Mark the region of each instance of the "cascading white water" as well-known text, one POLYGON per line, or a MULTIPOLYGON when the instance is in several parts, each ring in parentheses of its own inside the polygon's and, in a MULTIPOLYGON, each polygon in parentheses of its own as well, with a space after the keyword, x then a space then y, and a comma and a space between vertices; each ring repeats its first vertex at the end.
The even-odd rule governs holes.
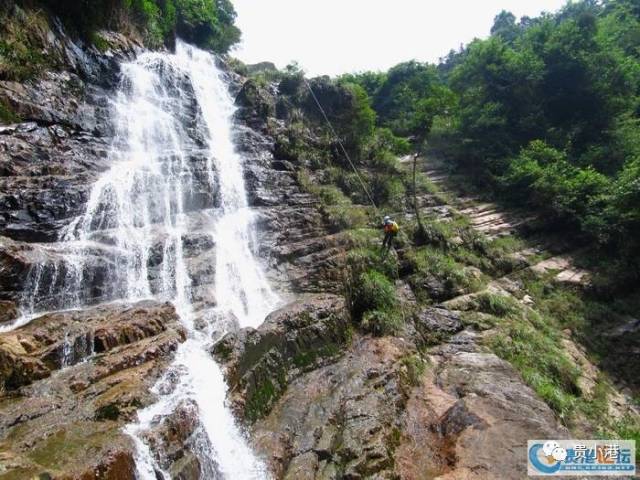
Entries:
MULTIPOLYGON (((208 144, 212 162, 211 173, 216 172, 218 180, 219 207, 215 209, 213 230, 216 246, 215 295, 218 301, 215 311, 206 316, 209 328, 204 332, 190 328, 190 337, 179 349, 172 369, 181 373, 179 383, 157 403, 139 413, 139 422, 126 430, 135 438, 138 451, 137 463, 139 476, 144 479, 155 479, 160 468, 152 453, 141 438, 157 418, 169 414, 186 401, 193 401, 199 408, 200 420, 206 435, 205 450, 198 456, 204 472, 216 472, 224 478, 235 479, 268 478, 267 470, 252 454, 235 424, 232 414, 225 406, 226 386, 220 369, 207 352, 212 330, 220 332, 219 320, 232 315, 242 326, 257 326, 275 306, 277 300, 252 252, 253 217, 247 203, 241 159, 235 150, 232 141, 231 121, 234 110, 232 99, 211 55, 179 42, 172 62, 182 71, 187 72, 208 131, 208 144)), ((192 313, 186 296, 186 304, 176 298, 176 305, 184 319, 189 318, 192 313)), ((164 385, 162 380, 156 389, 164 385)))
POLYGON ((253 455, 225 402, 227 388, 221 370, 208 352, 213 340, 230 325, 257 326, 279 302, 254 254, 254 218, 246 197, 242 160, 234 148, 232 137, 233 100, 212 55, 178 41, 175 54, 145 53, 133 62, 122 65, 122 83, 114 103, 116 135, 111 150, 111 166, 94 185, 84 214, 68 225, 61 242, 49 248, 59 256, 52 266, 44 262, 32 271, 31 288, 26 291, 24 309, 30 314, 12 327, 26 323, 42 305, 51 309, 77 308, 99 301, 133 301, 151 297, 172 301, 189 337, 178 349, 168 375, 155 386, 159 402, 139 412, 138 422, 125 428, 136 444, 138 476, 143 479, 171 478, 144 440, 144 434, 163 417, 186 405, 197 409, 200 426, 193 450, 199 459, 203 478, 258 479, 270 477, 263 463, 253 455), (215 247, 207 260, 215 264, 214 285, 206 302, 195 303, 193 282, 186 257, 186 241, 196 211, 200 228, 208 229, 215 247), (64 303, 50 301, 53 288, 63 291, 64 303), (215 308, 202 307, 216 299, 215 308), (49 281, 41 281, 45 272, 49 281))
POLYGON ((237 153, 232 142, 231 119, 235 109, 231 98, 210 55, 197 49, 186 49, 183 43, 177 49, 178 58, 191 58, 190 73, 194 89, 211 135, 210 141, 216 170, 220 178, 220 206, 214 234, 217 242, 215 283, 219 307, 222 311, 231 312, 239 322, 240 326, 257 326, 274 307, 274 295, 268 288, 268 284, 261 269, 255 261, 251 250, 254 220, 253 213, 248 206, 241 159, 237 153))

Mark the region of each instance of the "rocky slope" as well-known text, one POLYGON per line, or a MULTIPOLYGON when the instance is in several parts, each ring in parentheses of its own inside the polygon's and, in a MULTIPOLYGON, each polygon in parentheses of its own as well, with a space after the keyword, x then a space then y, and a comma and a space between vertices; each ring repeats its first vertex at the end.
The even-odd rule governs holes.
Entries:
MULTIPOLYGON (((277 478, 297 479, 380 478, 522 478, 525 474, 526 438, 565 438, 569 434, 546 404, 523 381, 519 374, 507 363, 481 347, 476 330, 464 326, 458 313, 438 308, 415 309, 416 301, 407 285, 398 283, 399 294, 404 300, 407 313, 403 330, 398 336, 377 338, 360 333, 358 325, 351 322, 342 295, 345 258, 351 242, 346 232, 332 233, 325 217, 319 214, 318 200, 300 191, 293 175, 307 159, 303 157, 295 160, 281 156, 276 146, 269 171, 266 164, 255 174, 263 185, 280 185, 278 199, 260 197, 267 233, 263 240, 274 253, 272 264, 287 275, 299 299, 272 314, 261 327, 227 335, 214 348, 214 354, 225 367, 230 388, 230 398, 238 413, 252 423, 250 432, 258 451, 267 457, 277 478), (489 442, 500 452, 513 454, 521 460, 499 465, 485 447, 489 442)), ((273 117, 277 100, 271 91, 260 90, 250 81, 238 95, 239 116, 266 132, 278 132, 279 119, 273 117)))
MULTIPOLYGON (((271 167, 280 172, 275 176, 262 176, 263 186, 286 181, 276 205, 263 198, 266 234, 264 242, 271 241, 272 264, 289 277, 294 293, 306 295, 270 316, 260 328, 228 335, 214 347, 214 354, 225 367, 235 409, 252 424, 250 432, 257 449, 267 457, 277 478, 308 479, 368 478, 517 479, 526 476, 526 440, 536 438, 568 438, 576 431, 588 436, 595 433, 592 420, 601 428, 605 417, 575 420, 571 433, 555 411, 525 381, 518 370, 487 348, 501 332, 496 316, 509 315, 492 306, 483 314, 481 303, 496 296, 526 316, 538 314, 518 272, 561 284, 584 287, 589 278, 586 272, 565 263, 553 263, 557 249, 550 243, 543 247, 516 250, 499 259, 496 278, 472 295, 450 289, 440 280, 422 280, 432 299, 449 300, 434 307, 419 306, 411 287, 401 279, 396 284, 398 298, 402 300, 404 323, 400 333, 380 338, 364 334, 358 322, 341 319, 345 307, 341 304, 347 255, 353 240, 346 231, 336 233, 316 197, 299 193, 291 175, 314 160, 311 149, 293 158, 281 150, 282 128, 289 120, 281 96, 247 81, 239 95, 240 117, 276 138, 271 167), (336 321, 348 333, 344 336, 336 333, 336 321), (513 462, 495 462, 496 454, 513 462)), ((470 215, 469 226, 488 241, 508 236, 533 223, 527 218, 512 219, 468 199, 452 206, 433 195, 421 198, 423 214, 449 224, 456 217, 470 215)), ((566 331, 556 354, 569 360, 580 373, 575 387, 586 403, 596 402, 603 375, 566 331)), ((639 418, 631 397, 612 388, 608 393, 609 413, 612 419, 639 418)), ((485 275, 472 266, 465 271, 479 278, 485 275)), ((408 251, 398 250, 401 266, 408 251)), ((401 214, 407 223, 412 220, 412 213, 401 214)))

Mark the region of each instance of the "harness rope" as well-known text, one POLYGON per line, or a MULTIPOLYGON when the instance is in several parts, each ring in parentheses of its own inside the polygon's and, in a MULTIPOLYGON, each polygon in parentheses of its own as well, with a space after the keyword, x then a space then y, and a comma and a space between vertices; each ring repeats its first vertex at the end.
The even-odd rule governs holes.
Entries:
POLYGON ((347 151, 327 115, 324 109, 319 101, 307 79, 303 77, 304 82, 319 109, 331 132, 340 145, 341 149, 353 170, 368 198, 375 210, 378 217, 380 214, 379 210, 359 172, 355 165, 352 161, 347 151))

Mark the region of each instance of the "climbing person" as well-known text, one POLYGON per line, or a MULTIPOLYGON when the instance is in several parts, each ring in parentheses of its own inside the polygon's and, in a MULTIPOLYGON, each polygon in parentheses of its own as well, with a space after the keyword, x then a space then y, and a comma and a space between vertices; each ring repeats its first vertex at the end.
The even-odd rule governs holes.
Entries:
POLYGON ((393 241, 399 230, 399 226, 396 222, 392 220, 390 216, 385 216, 383 220, 384 237, 382 247, 383 252, 391 249, 393 241))

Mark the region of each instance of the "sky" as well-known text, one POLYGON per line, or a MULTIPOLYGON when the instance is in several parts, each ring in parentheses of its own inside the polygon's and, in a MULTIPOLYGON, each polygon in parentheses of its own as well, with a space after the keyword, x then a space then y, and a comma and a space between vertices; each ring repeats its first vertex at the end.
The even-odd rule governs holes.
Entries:
POLYGON ((535 16, 544 11, 554 11, 566 4, 565 0, 232 0, 238 14, 236 23, 243 33, 242 43, 232 54, 248 64, 271 60, 280 68, 296 60, 309 75, 330 75, 369 70, 385 70, 398 63, 413 59, 436 62, 450 51, 474 39, 488 36, 495 15, 504 9, 512 12, 519 18, 524 15, 535 16))

